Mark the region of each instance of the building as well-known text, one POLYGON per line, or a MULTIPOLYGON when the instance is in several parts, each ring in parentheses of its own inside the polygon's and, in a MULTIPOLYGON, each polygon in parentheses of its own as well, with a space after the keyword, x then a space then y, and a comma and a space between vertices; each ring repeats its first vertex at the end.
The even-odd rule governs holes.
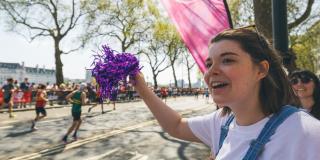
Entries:
POLYGON ((92 81, 92 70, 90 69, 85 69, 85 82, 87 83, 91 83, 92 81))
POLYGON ((21 82, 23 82, 24 78, 28 78, 30 83, 45 83, 43 84, 49 83, 51 84, 56 83, 55 72, 55 70, 51 69, 45 69, 44 65, 41 69, 38 65, 35 67, 26 67, 22 61, 22 64, 16 63, 12 63, 0 62, 0 83, 3 84, 8 78, 12 78, 16 80, 20 83, 21 82))

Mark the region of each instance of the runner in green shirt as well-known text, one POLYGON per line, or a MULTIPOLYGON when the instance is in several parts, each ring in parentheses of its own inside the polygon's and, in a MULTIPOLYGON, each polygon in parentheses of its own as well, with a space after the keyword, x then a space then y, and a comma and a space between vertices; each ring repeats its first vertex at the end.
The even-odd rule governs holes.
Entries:
POLYGON ((66 134, 63 138, 62 141, 66 143, 67 143, 67 139, 69 134, 73 131, 74 131, 73 137, 76 141, 77 139, 77 132, 80 126, 82 121, 81 118, 81 108, 84 103, 85 105, 86 96, 85 92, 86 84, 83 83, 82 85, 81 83, 77 90, 74 91, 67 95, 66 99, 72 104, 72 107, 71 112, 73 117, 73 121, 72 125, 68 130, 66 134))

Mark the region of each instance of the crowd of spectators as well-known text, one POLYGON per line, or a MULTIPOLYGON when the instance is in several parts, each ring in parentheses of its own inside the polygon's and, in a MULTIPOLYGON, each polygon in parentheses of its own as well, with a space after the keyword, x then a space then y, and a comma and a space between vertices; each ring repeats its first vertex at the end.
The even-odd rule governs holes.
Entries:
MULTIPOLYGON (((14 108, 25 108, 33 106, 35 102, 35 98, 37 89, 40 84, 30 83, 26 77, 23 82, 20 83, 16 80, 14 80, 14 89, 12 95, 13 96, 14 108)), ((49 101, 49 105, 53 105, 55 104, 60 105, 64 105, 68 104, 68 103, 65 97, 74 90, 77 88, 78 83, 74 83, 63 83, 59 85, 55 84, 48 84, 50 83, 45 84, 48 97, 49 101)), ((163 86, 156 89, 152 86, 151 88, 158 96, 166 100, 167 97, 172 97, 174 98, 178 96, 195 96, 196 98, 200 95, 206 96, 207 89, 203 88, 191 88, 193 89, 185 88, 180 88, 167 86, 163 86)), ((132 86, 130 85, 120 85, 117 100, 119 102, 137 100, 138 95, 132 86)), ((88 100, 87 101, 89 104, 93 102, 97 99, 97 93, 96 86, 91 84, 92 83, 87 83, 87 87, 86 91, 88 100)), ((0 106, 3 105, 3 90, 1 85, 0 94, 0 106)))

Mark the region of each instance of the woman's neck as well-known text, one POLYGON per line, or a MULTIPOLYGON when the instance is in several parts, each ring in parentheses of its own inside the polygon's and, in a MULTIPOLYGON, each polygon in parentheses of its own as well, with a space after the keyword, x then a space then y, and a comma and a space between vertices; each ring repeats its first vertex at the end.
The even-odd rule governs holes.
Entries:
POLYGON ((249 99, 243 101, 243 103, 239 103, 239 101, 236 105, 230 106, 230 107, 235 115, 236 120, 237 124, 242 126, 246 126, 254 124, 259 121, 265 118, 267 115, 264 114, 262 110, 262 106, 260 102, 258 97, 249 99))
POLYGON ((262 111, 258 110, 242 110, 240 111, 236 111, 234 112, 237 124, 241 126, 248 126, 256 123, 265 118, 266 116, 262 111))
POLYGON ((303 108, 309 111, 311 111, 312 107, 315 103, 314 99, 312 98, 314 97, 309 97, 305 98, 300 98, 300 102, 301 102, 303 108))

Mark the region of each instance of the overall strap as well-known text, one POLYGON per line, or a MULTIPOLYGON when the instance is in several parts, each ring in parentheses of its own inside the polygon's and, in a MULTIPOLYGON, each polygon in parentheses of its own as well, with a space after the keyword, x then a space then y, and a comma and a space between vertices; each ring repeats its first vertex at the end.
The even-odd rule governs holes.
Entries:
POLYGON ((243 160, 256 160, 258 157, 260 153, 262 153, 264 145, 268 142, 270 141, 270 137, 274 134, 278 126, 284 122, 289 116, 298 111, 299 111, 299 109, 295 107, 287 105, 287 106, 282 107, 281 111, 278 113, 273 115, 266 124, 260 133, 257 139, 253 140, 250 145, 250 147, 247 152, 243 160))
POLYGON ((232 113, 231 117, 230 115, 226 122, 222 127, 221 125, 221 130, 219 142, 219 148, 217 153, 215 154, 217 155, 222 146, 223 143, 228 133, 229 127, 229 126, 233 120, 234 119, 234 115, 232 113))

